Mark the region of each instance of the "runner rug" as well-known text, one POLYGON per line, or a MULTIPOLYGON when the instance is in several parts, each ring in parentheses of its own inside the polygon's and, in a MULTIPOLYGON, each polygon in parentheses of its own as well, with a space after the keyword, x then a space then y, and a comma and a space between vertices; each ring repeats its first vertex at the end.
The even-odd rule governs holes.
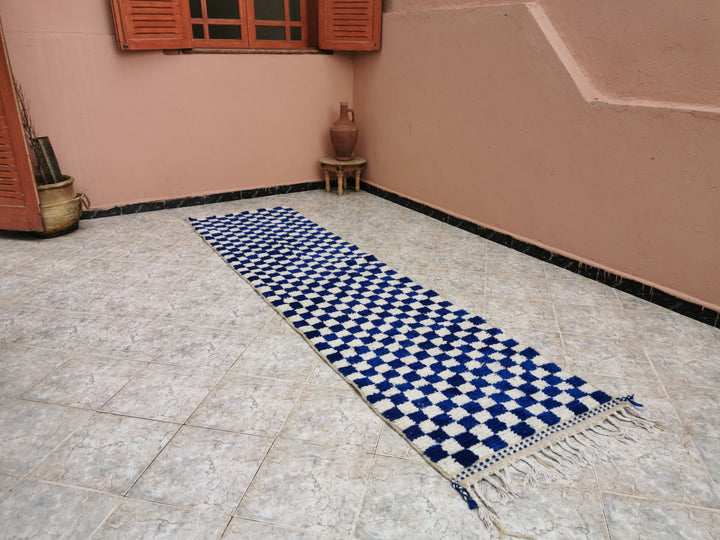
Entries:
POLYGON ((627 436, 623 422, 648 427, 636 411, 632 396, 612 397, 544 358, 534 349, 516 341, 481 318, 449 303, 433 292, 396 273, 381 262, 289 208, 278 208, 189 220, 193 227, 268 303, 274 307, 395 431, 402 435, 435 469, 448 479, 472 508, 477 508, 486 525, 495 522, 492 504, 516 492, 514 479, 520 476, 527 482, 546 479, 605 454, 604 435, 627 436))

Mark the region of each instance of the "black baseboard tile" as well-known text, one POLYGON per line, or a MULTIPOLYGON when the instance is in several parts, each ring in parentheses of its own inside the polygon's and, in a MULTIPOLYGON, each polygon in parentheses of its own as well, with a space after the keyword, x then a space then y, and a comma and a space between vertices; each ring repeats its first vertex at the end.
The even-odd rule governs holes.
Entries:
POLYGON ((714 327, 720 328, 720 312, 706 308, 700 305, 674 296, 666 292, 634 280, 617 275, 597 267, 592 266, 515 238, 511 236, 454 216, 408 198, 384 190, 361 180, 361 186, 365 191, 448 224, 454 226, 543 261, 604 284, 626 293, 714 327))
POLYGON ((314 181, 273 187, 253 189, 238 191, 158 201, 153 201, 113 207, 109 209, 87 210, 82 213, 81 219, 90 219, 140 213, 145 212, 226 202, 282 194, 313 190, 324 187, 324 181, 314 181))

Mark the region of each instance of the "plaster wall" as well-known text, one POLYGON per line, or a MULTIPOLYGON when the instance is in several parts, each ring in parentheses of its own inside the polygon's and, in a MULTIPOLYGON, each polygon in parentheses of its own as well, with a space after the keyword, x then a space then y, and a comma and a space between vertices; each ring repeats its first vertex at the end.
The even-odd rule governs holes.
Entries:
POLYGON ((352 101, 352 57, 347 55, 293 54, 212 54, 167 55, 162 52, 120 53, 116 47, 109 2, 96 0, 2 0, 0 13, 13 72, 24 88, 39 135, 49 135, 63 171, 75 177, 77 190, 87 194, 95 208, 319 180, 318 158, 331 152, 327 128, 337 116, 341 100, 352 101))
POLYGON ((367 177, 378 186, 524 240, 654 286, 717 310, 720 305, 720 212, 720 115, 714 112, 587 102, 526 5, 519 2, 504 3, 419 1, 416 10, 410 2, 391 1, 384 16, 383 49, 380 55, 358 57, 355 62, 355 105, 361 129, 359 153, 369 158, 367 177))

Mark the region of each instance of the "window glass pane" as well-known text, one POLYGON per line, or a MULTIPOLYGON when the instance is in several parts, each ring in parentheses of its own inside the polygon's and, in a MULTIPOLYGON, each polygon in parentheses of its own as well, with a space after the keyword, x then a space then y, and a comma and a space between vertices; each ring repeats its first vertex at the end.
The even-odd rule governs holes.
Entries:
POLYGON ((302 29, 299 27, 291 27, 290 30, 290 40, 293 41, 301 41, 302 39, 302 29))
POLYGON ((208 26, 208 34, 210 39, 242 39, 241 32, 241 27, 233 25, 212 25, 212 24, 208 26))
POLYGON ((280 21, 285 21, 284 0, 254 0, 255 16, 255 20, 280 21))
POLYGON ((190 9, 191 17, 194 18, 202 18, 201 0, 190 0, 190 9))
POLYGON ((270 26, 256 26, 256 39, 261 40, 278 40, 285 41, 285 31, 284 27, 270 26))
POLYGON ((301 17, 300 0, 289 0, 289 20, 298 22, 301 21, 301 17))
POLYGON ((192 26, 193 38, 196 39, 204 39, 204 32, 203 25, 201 24, 193 24, 192 26))
POLYGON ((238 0, 206 0, 207 12, 208 18, 223 19, 240 19, 240 14, 238 0))

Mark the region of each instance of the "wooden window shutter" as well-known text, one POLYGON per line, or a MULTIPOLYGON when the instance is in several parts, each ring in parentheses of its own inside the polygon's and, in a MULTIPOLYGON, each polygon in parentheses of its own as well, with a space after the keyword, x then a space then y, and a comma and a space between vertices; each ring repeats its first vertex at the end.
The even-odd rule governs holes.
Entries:
POLYGON ((381 40, 382 0, 319 0, 318 12, 319 28, 319 48, 331 50, 361 51, 380 50, 381 40))
POLYGON ((116 34, 120 48, 126 50, 183 49, 192 47, 192 33, 188 0, 111 0, 116 34))
POLYGON ((0 230, 43 231, 43 226, 39 208, 37 190, 26 144, 25 136, 15 95, 14 83, 2 33, 0 26, 0 230))

